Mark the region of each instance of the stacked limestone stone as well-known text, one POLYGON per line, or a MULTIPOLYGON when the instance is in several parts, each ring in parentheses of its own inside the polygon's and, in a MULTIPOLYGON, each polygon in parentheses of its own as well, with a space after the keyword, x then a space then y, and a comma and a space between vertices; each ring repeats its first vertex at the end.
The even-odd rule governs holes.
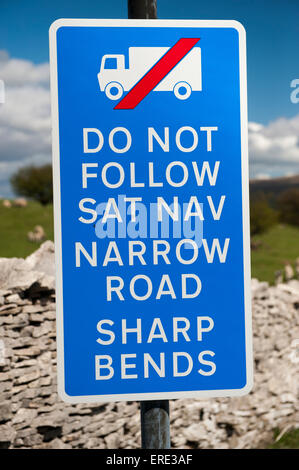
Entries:
MULTIPOLYGON (((69 405, 61 401, 57 395, 56 366, 56 337, 54 271, 54 248, 52 242, 45 242, 38 251, 26 259, 0 259, 0 448, 140 448, 140 427, 138 403, 128 402, 69 405)), ((255 367, 254 376, 255 384, 251 394, 239 398, 171 400, 170 404, 172 446, 176 448, 252 448, 265 446, 272 436, 273 429, 278 428, 282 431, 297 427, 299 423, 298 383, 299 371, 299 281, 295 280, 272 287, 253 279, 252 284, 254 348, 255 367)))

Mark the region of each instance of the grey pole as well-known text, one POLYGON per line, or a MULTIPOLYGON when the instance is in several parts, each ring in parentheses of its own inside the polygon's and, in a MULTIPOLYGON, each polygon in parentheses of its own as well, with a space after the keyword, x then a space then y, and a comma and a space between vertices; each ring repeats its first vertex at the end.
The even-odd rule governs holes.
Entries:
POLYGON ((169 400, 161 400, 159 401, 140 401, 141 421, 141 443, 143 449, 170 449, 170 435, 169 412, 169 400))
MULTIPOLYGON (((169 400, 161 400, 159 401, 140 401, 141 425, 141 443, 143 449, 170 449, 170 436, 169 413, 169 400)), ((128 19, 157 19, 157 0, 128 0, 128 19)))
POLYGON ((131 19, 157 19, 157 0, 128 0, 128 18, 131 19))

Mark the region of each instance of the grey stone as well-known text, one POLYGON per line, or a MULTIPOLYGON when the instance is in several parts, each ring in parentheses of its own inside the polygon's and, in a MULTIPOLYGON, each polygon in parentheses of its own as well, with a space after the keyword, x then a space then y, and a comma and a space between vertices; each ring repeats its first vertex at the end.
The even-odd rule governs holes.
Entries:
POLYGON ((12 417, 12 412, 11 405, 12 404, 3 402, 1 403, 0 404, 0 422, 4 422, 10 420, 12 417))
POLYGON ((6 297, 6 303, 14 303, 18 304, 20 300, 21 300, 19 295, 17 294, 11 294, 6 297))
POLYGON ((284 268, 285 277, 286 281, 290 281, 294 276, 294 272, 293 268, 290 264, 286 264, 284 268))
MULTIPOLYGON (((0 259, 0 337, 5 351, 0 373, 0 441, 2 447, 17 448, 140 448, 140 412, 137 402, 66 404, 57 396, 56 332, 55 291, 50 289, 48 285, 54 286, 54 244, 46 243, 26 260, 0 259), (45 278, 51 278, 52 284, 46 284, 45 278)), ((252 278, 253 341, 255 365, 253 390, 249 395, 242 397, 206 399, 183 399, 170 401, 171 434, 173 448, 254 448, 271 439, 273 427, 281 429, 299 421, 298 378, 299 368, 295 349, 292 345, 299 337, 298 303, 299 299, 299 280, 295 279, 273 286, 252 278)))
POLYGON ((119 434, 115 432, 116 433, 112 433, 106 436, 105 436, 104 440, 108 449, 118 449, 119 447, 120 438, 119 434))
POLYGON ((55 276, 54 253, 54 248, 53 243, 49 241, 42 244, 38 250, 24 260, 20 258, 0 258, 0 289, 5 290, 10 290, 14 292, 27 290, 33 285, 39 285, 41 289, 46 288, 52 291, 55 287, 55 276))
POLYGON ((187 441, 194 442, 199 442, 202 440, 207 440, 207 434, 203 423, 198 422, 200 423, 193 423, 189 426, 187 428, 183 429, 183 435, 186 439, 187 441))
POLYGON ((55 277, 55 254, 54 243, 51 241, 45 241, 36 251, 26 258, 26 262, 31 270, 43 273, 51 277, 55 277))

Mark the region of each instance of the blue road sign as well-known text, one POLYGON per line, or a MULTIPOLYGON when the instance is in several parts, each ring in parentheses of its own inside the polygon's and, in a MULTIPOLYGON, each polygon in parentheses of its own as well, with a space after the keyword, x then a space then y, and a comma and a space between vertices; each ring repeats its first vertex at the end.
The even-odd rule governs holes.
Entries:
POLYGON ((250 251, 248 185, 246 69, 245 30, 235 21, 58 20, 51 26, 50 41, 53 148, 57 307, 58 387, 61 398, 70 402, 164 399, 190 397, 234 396, 248 393, 252 385, 252 356, 250 286, 250 251))

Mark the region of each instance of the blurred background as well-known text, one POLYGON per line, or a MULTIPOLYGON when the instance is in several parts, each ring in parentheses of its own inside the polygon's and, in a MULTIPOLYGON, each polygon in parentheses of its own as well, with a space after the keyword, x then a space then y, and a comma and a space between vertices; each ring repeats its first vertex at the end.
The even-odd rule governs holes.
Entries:
MULTIPOLYGON (((233 19, 243 23, 247 33, 250 205, 252 262, 252 277, 268 282, 270 286, 299 277, 299 27, 299 1, 293 0, 158 0, 158 19, 233 19)), ((0 5, 0 258, 24 258, 35 251, 46 240, 53 240, 52 172, 51 161, 51 121, 50 108, 48 31, 52 22, 59 18, 128 18, 127 0, 98 1, 52 0, 48 2, 39 2, 35 0, 1 0, 0 5)), ((293 442, 298 446, 298 429, 293 442)))

